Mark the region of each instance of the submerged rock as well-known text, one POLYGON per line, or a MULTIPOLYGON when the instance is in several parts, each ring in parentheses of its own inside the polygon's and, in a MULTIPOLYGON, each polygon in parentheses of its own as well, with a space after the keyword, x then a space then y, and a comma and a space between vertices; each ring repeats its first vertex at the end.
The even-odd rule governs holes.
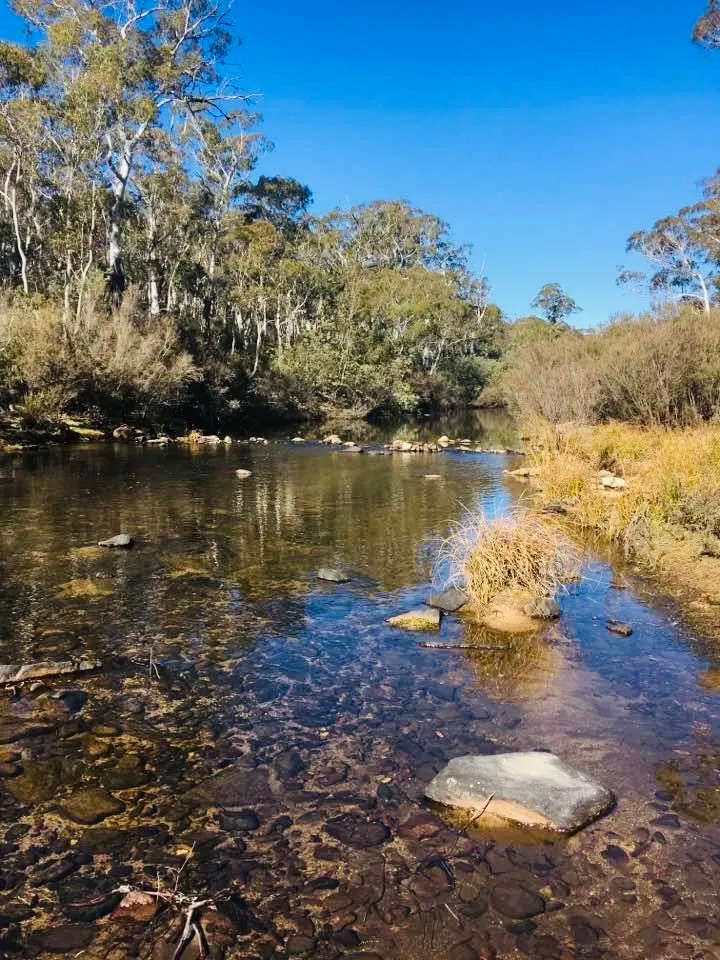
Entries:
POLYGON ((119 534, 98 542, 98 546, 113 549, 129 549, 133 547, 134 543, 134 538, 127 534, 119 534))
POLYGON ((439 609, 431 607, 422 607, 389 618, 385 621, 391 626, 404 629, 418 631, 439 630, 441 621, 441 614, 439 609))
POLYGON ((612 632, 625 637, 632 635, 633 629, 631 625, 625 622, 613 619, 607 621, 607 629, 612 632))
POLYGON ((493 888, 490 899, 493 908, 506 917, 518 920, 528 919, 545 912, 545 901, 537 894, 514 882, 501 882, 493 888))
POLYGON ((329 820, 325 826, 325 832, 343 844, 360 849, 377 846, 386 843, 391 837, 390 829, 380 820, 366 820, 358 814, 346 813, 329 820))
POLYGON ((496 819, 515 822, 524 826, 562 833, 573 833, 606 812, 616 800, 613 793, 584 774, 570 767, 554 754, 535 751, 487 756, 465 756, 452 759, 427 787, 425 793, 428 798, 444 805, 461 808, 471 813, 482 814, 489 821, 496 819))
POLYGON ((68 799, 60 804, 60 812, 69 819, 77 823, 90 825, 97 823, 106 818, 124 811, 126 806, 118 799, 102 788, 89 788, 77 792, 68 799))
POLYGON ((100 665, 100 661, 80 658, 72 660, 55 662, 47 661, 36 662, 25 664, 0 664, 0 683, 16 683, 29 679, 34 679, 49 676, 87 671, 97 669, 100 665))
POLYGON ((146 923, 153 919, 158 910, 159 902, 157 898, 143 891, 129 891, 113 911, 112 918, 117 921, 127 921, 139 923, 146 923))
POLYGON ((561 608, 559 603, 554 599, 550 597, 543 597, 532 600, 524 606, 523 611, 526 615, 534 619, 547 620, 558 619, 561 615, 561 608))
POLYGON ((322 580, 327 582, 340 583, 340 584, 349 582, 351 578, 343 571, 337 568, 326 568, 324 567, 319 569, 316 575, 318 580, 322 580))
POLYGON ((429 607, 438 609, 445 612, 450 613, 455 612, 468 603, 469 597, 464 591, 454 587, 451 587, 441 592, 432 594, 427 598, 426 603, 429 607))
POLYGON ((535 631, 539 628, 537 621, 525 613, 523 607, 527 601, 527 597, 516 595, 511 591, 497 596, 482 614, 481 622, 487 627, 492 630, 505 633, 523 633, 535 631))
POLYGON ((95 926, 84 926, 73 924, 67 924, 33 932, 28 940, 28 944, 35 953, 49 953, 54 954, 77 953, 82 952, 89 946, 97 932, 95 926))

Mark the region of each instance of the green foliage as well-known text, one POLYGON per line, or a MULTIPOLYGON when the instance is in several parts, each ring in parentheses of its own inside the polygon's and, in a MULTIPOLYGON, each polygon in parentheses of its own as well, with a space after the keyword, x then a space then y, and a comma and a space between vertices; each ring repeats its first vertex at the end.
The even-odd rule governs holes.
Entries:
POLYGON ((561 322, 567 317, 581 309, 571 297, 564 292, 558 283, 548 283, 542 287, 530 305, 537 308, 544 313, 548 322, 554 324, 561 322))
POLYGON ((694 27, 692 36, 694 41, 702 45, 712 49, 716 49, 720 48, 720 3, 716 0, 708 0, 707 11, 699 18, 694 27))
MULTIPOLYGON (((152 326, 134 316, 132 292, 127 293, 120 310, 109 311, 91 291, 80 313, 69 326, 65 325, 58 307, 51 303, 20 298, 0 304, 0 354, 12 357, 11 376, 6 379, 6 399, 19 402, 21 416, 36 420, 53 418, 72 405, 83 409, 97 407, 112 415, 126 414, 141 419, 145 417, 164 419, 183 401, 187 387, 197 376, 189 356, 180 348, 171 320, 166 319, 152 326)), ((91 285, 97 291, 103 284, 98 276, 91 285)))
POLYGON ((359 412, 412 409, 431 403, 450 404, 470 402, 488 379, 484 360, 499 356, 503 324, 498 310, 487 302, 487 283, 469 272, 466 249, 452 242, 445 222, 403 201, 377 201, 317 218, 310 216, 311 191, 292 177, 252 175, 267 142, 258 131, 259 119, 223 72, 228 47, 224 4, 208 0, 142 0, 134 4, 96 4, 88 0, 17 0, 17 11, 33 27, 31 45, 0 44, 0 178, 5 185, 5 202, 0 212, 0 268, 8 288, 39 299, 23 320, 15 304, 2 320, 9 340, 0 343, 0 403, 60 386, 66 403, 95 405, 140 414, 182 404, 203 423, 242 414, 251 405, 296 412, 344 408, 359 412))

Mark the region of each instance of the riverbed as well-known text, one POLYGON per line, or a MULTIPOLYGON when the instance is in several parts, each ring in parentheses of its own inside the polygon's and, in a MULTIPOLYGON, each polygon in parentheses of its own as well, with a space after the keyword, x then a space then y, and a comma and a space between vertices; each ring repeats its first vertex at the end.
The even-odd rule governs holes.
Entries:
MULTIPOLYGON (((421 603, 441 574, 440 545, 467 511, 502 512, 523 494, 502 471, 520 462, 511 455, 470 452, 366 456, 276 437, 266 444, 156 449, 123 444, 51 449, 0 460, 0 664, 91 657, 102 663, 94 672, 28 684, 0 693, 0 956, 172 959, 184 923, 178 900, 159 910, 119 910, 125 889, 174 892, 216 903, 201 916, 210 956, 234 958, 309 957, 402 960, 532 957, 720 958, 720 677, 710 649, 641 578, 611 555, 589 550, 582 577, 561 599, 564 616, 536 638, 510 641, 486 634, 479 651, 422 649, 422 636, 393 630, 384 619, 421 603), (551 843, 456 829, 423 802, 424 786, 453 755, 548 749, 611 788, 619 796, 615 810, 570 839, 551 843), (102 551, 95 542, 122 530, 137 539, 130 551, 102 551), (337 564, 353 571, 349 584, 321 583, 316 569, 337 564), (631 622, 633 635, 623 638, 606 630, 608 617, 631 622)), ((507 421, 479 419, 462 426, 468 437, 487 449, 518 444, 507 421)), ((462 621, 448 616, 440 634, 449 644, 467 639, 462 621)), ((443 424, 401 430, 406 439, 436 437, 443 424)), ((378 442, 391 438, 387 430, 358 438, 378 442)), ((181 957, 201 955, 195 938, 181 957)))

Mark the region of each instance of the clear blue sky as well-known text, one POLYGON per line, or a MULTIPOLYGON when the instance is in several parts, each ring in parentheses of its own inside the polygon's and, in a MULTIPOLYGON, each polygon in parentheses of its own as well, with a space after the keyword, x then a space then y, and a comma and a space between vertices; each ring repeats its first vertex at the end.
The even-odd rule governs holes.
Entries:
MULTIPOLYGON (((265 133, 277 146, 263 162, 263 171, 295 176, 313 189, 315 212, 374 199, 404 198, 448 220, 456 240, 473 244, 473 264, 488 274, 494 299, 512 316, 527 312, 533 295, 545 281, 559 281, 585 309, 575 320, 580 326, 600 323, 617 311, 641 308, 647 301, 616 288, 617 266, 638 264, 624 253, 626 236, 698 197, 697 181, 720 166, 720 55, 699 50, 689 42, 690 31, 706 0, 611 0, 593 5, 566 0, 517 0, 505 4, 484 0, 365 0, 357 2, 277 0, 266 4, 237 4, 233 16, 244 45, 232 55, 247 90, 260 92, 265 133)), ((18 36, 7 16, 3 36, 18 36)))

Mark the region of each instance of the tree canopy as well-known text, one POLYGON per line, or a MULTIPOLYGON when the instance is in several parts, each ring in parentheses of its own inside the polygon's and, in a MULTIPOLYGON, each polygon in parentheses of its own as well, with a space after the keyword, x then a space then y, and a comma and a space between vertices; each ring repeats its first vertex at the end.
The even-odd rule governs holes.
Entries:
MULTIPOLYGON (((486 279, 471 275, 467 249, 452 242, 446 222, 401 200, 377 201, 312 217, 312 191, 290 175, 256 171, 269 146, 251 102, 226 69, 232 40, 225 0, 117 0, 99 5, 90 0, 15 0, 15 10, 29 26, 29 44, 0 43, 0 272, 12 303, 31 305, 38 343, 34 353, 27 346, 35 336, 14 309, 0 320, 0 401, 50 390, 76 402, 108 404, 108 393, 117 397, 118 338, 139 350, 162 330, 164 368, 183 372, 172 389, 137 402, 141 410, 188 395, 203 416, 229 415, 256 403, 309 411, 337 405, 367 411, 471 398, 484 381, 498 351, 500 312, 489 304, 486 279), (79 361, 93 353, 95 374, 79 361), (42 356, 41 340, 60 362, 42 356), (13 354, 12 375, 1 363, 13 354)), ((135 358, 126 355, 128 370, 139 370, 135 358)), ((128 404, 131 376, 121 393, 128 404)))
POLYGON ((573 298, 566 293, 558 283, 548 283, 543 286, 533 300, 531 306, 541 311, 548 322, 555 324, 563 321, 573 313, 580 312, 582 308, 577 305, 573 298))
POLYGON ((692 36, 694 41, 702 45, 712 49, 716 49, 720 48, 720 4, 719 0, 708 0, 708 5, 706 11, 699 18, 694 27, 692 36))

